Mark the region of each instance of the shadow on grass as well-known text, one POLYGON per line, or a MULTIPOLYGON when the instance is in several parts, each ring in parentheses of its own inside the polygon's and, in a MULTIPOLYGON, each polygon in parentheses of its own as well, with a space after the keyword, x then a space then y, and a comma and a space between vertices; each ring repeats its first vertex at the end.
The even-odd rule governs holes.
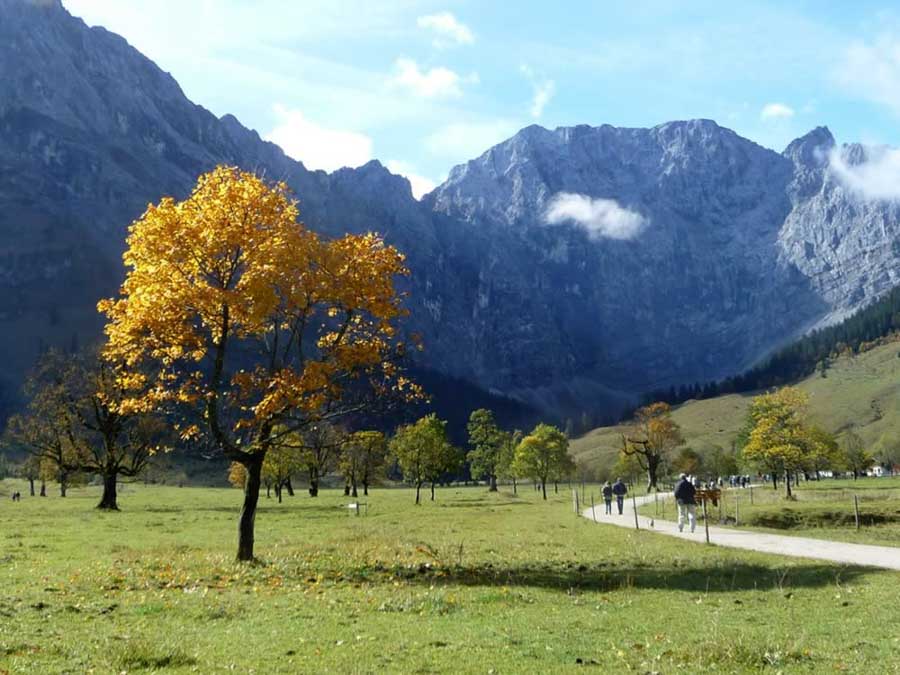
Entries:
POLYGON ((425 564, 414 567, 379 567, 357 570, 352 576, 354 581, 404 580, 425 585, 458 584, 468 586, 500 586, 607 592, 631 588, 674 590, 715 593, 751 590, 784 590, 823 587, 851 582, 874 570, 858 567, 843 567, 820 564, 805 564, 777 567, 741 563, 718 567, 663 565, 650 567, 627 566, 599 563, 589 564, 570 563, 503 566, 488 563, 472 565, 432 566, 425 564))
MULTIPOLYGON (((328 515, 339 515, 347 510, 346 505, 338 504, 321 504, 309 502, 286 502, 279 504, 275 500, 269 501, 260 500, 257 511, 272 514, 285 513, 300 514, 305 516, 328 515)), ((225 513, 237 515, 241 508, 241 501, 237 498, 232 505, 195 505, 173 506, 149 506, 139 510, 147 513, 183 513, 187 514, 200 512, 225 513)))
POLYGON ((435 502, 435 505, 442 508, 474 508, 479 507, 504 508, 508 506, 515 506, 528 505, 531 503, 523 500, 519 501, 494 501, 487 499, 478 499, 480 500, 446 502, 442 503, 439 501, 435 502))

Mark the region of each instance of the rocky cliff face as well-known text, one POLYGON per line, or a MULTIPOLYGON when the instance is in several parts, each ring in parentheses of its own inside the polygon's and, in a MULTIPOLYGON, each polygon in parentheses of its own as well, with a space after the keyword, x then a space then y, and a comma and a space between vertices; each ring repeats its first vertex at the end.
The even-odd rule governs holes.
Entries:
MULTIPOLYGON (((648 130, 581 126, 550 131, 533 125, 452 172, 447 182, 419 203, 413 199, 407 182, 375 162, 329 174, 310 171, 228 115, 220 119, 186 99, 175 81, 117 36, 69 16, 56 0, 0 0, 0 342, 12 379, 18 379, 43 344, 82 342, 97 335, 96 299, 113 292, 121 274, 120 256, 127 224, 164 194, 185 195, 199 173, 223 161, 282 178, 297 192, 306 224, 328 234, 376 229, 409 255, 412 327, 426 338, 425 366, 557 410, 595 410, 653 387, 714 378, 736 372, 802 330, 845 314, 898 283, 898 210, 892 202, 866 200, 844 186, 829 167, 834 140, 825 128, 815 130, 778 155, 706 120, 668 123, 648 130)), ((867 149, 849 145, 840 151, 848 164, 865 162, 867 149)))

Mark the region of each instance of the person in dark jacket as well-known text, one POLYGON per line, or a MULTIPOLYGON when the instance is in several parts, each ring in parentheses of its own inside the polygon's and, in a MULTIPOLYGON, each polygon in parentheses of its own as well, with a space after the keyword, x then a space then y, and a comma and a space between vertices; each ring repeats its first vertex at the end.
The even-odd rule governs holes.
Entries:
POLYGON ((611 504, 612 502, 613 492, 611 484, 607 480, 603 485, 601 491, 605 506, 605 515, 612 515, 612 508, 611 504))
POLYGON ((621 477, 618 477, 612 487, 612 492, 615 496, 619 515, 623 515, 623 506, 625 495, 627 494, 628 490, 621 477))
POLYGON ((685 519, 689 520, 690 530, 693 533, 696 527, 696 490, 692 482, 686 475, 682 473, 674 489, 674 497, 676 501, 678 512, 678 529, 681 533, 684 527, 685 519))

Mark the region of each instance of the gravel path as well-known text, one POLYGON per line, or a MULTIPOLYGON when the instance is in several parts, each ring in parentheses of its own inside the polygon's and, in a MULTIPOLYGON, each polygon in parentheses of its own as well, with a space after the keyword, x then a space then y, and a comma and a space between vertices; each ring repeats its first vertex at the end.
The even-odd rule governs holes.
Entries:
MULTIPOLYGON (((900 570, 900 547, 892 547, 856 544, 800 537, 769 534, 716 526, 709 526, 710 543, 721 546, 751 550, 768 553, 823 560, 852 565, 861 565, 896 570, 900 570)), ((698 506, 698 519, 696 532, 690 533, 686 524, 684 533, 678 533, 676 522, 638 515, 639 528, 657 533, 700 543, 706 542, 700 507, 698 506)), ((582 511, 582 516, 599 523, 629 528, 635 528, 635 522, 632 498, 625 500, 624 515, 617 515, 615 501, 613 505, 613 515, 605 515, 603 503, 594 507, 596 515, 591 508, 582 511)), ((638 506, 653 501, 653 494, 635 499, 638 506)), ((674 504, 670 498, 666 501, 670 510, 674 504)))

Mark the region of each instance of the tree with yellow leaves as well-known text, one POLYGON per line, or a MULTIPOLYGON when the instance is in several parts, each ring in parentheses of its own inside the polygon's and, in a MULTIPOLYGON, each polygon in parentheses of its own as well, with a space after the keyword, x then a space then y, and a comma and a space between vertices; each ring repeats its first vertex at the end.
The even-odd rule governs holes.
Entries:
POLYGON ((128 271, 118 297, 100 303, 99 309, 108 316, 106 358, 127 365, 130 379, 146 393, 131 402, 137 407, 184 406, 200 420, 178 427, 184 440, 204 436, 213 447, 248 470, 240 519, 237 558, 244 561, 254 558, 254 525, 264 459, 280 436, 366 408, 390 395, 414 398, 420 391, 402 376, 397 365, 407 349, 397 334, 396 321, 405 315, 394 279, 407 273, 401 254, 374 234, 352 235, 326 241, 298 222, 298 208, 284 183, 270 184, 254 175, 231 167, 220 167, 200 177, 191 195, 181 203, 169 197, 152 206, 130 228, 124 260, 128 271))
POLYGON ((564 433, 556 427, 542 423, 534 428, 531 433, 521 439, 516 449, 513 464, 513 470, 516 475, 532 479, 540 484, 543 500, 547 499, 546 485, 548 480, 557 481, 574 469, 574 463, 568 453, 568 439, 564 433))
POLYGON ((741 453, 746 460, 759 466, 774 476, 782 474, 785 478, 787 498, 792 498, 791 485, 791 475, 813 464, 816 457, 829 454, 825 437, 806 421, 808 394, 795 387, 788 386, 753 398, 749 411, 750 432, 748 440, 741 453))
POLYGON ((672 419, 670 406, 664 402, 656 402, 638 409, 629 428, 622 437, 621 454, 634 457, 647 476, 647 491, 654 489, 658 490, 658 480, 660 469, 671 456, 674 450, 684 442, 679 425, 672 419))

